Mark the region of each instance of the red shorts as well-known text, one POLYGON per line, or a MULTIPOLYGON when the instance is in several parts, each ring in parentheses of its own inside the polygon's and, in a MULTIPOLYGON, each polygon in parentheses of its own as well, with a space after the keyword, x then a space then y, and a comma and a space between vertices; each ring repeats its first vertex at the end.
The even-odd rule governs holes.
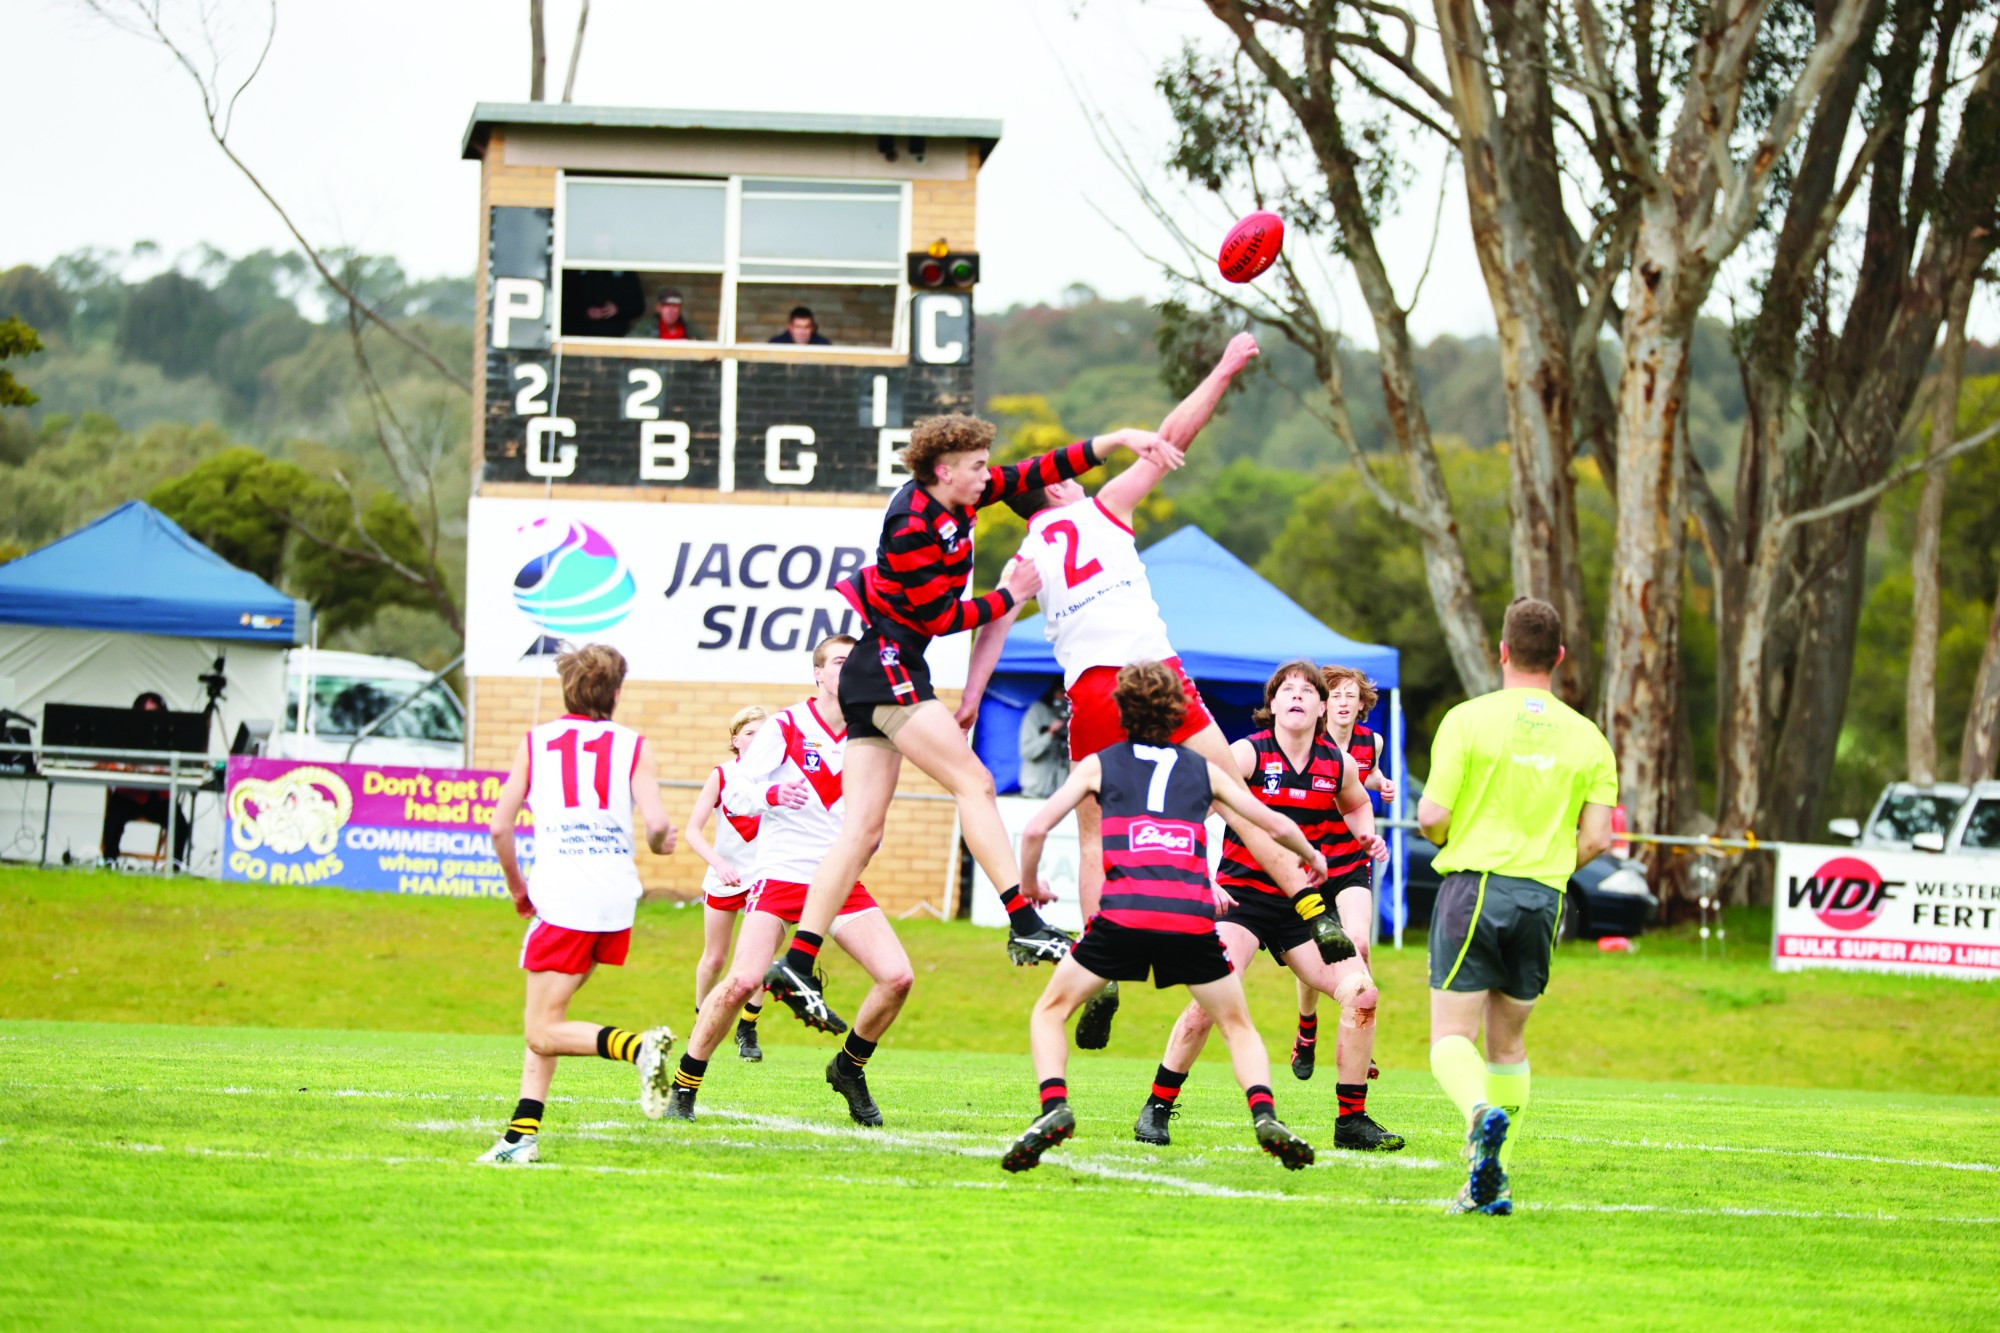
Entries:
POLYGON ((519 967, 530 972, 556 972, 574 975, 586 974, 595 963, 622 966, 628 956, 630 929, 602 932, 572 930, 537 919, 529 925, 523 943, 519 967))
POLYGON ((733 892, 707 892, 704 897, 704 903, 707 908, 733 913, 739 912, 744 909, 749 892, 747 888, 740 887, 733 892))
MULTIPOLYGON (((768 880, 760 880, 751 888, 747 910, 772 914, 791 925, 799 922, 809 889, 807 884, 768 880)), ((879 906, 863 885, 857 882, 850 891, 843 905, 836 914, 837 919, 879 906)))
MULTIPOLYGON (((1079 761, 1109 746, 1127 739, 1113 696, 1119 667, 1095 666, 1087 669, 1067 691, 1072 708, 1068 732, 1071 762, 1079 761)), ((1214 722, 1193 681, 1187 676, 1177 656, 1164 661, 1181 679, 1188 705, 1183 721, 1170 738, 1171 744, 1181 744, 1214 722)))

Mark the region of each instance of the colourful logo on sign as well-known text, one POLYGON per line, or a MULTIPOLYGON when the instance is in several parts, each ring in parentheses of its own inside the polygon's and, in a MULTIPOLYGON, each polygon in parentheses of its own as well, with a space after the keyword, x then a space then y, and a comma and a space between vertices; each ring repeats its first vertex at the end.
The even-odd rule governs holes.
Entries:
MULTIPOLYGON (((577 639, 605 630, 626 618, 636 597, 636 583, 623 558, 607 538, 587 525, 554 519, 539 519, 518 530, 548 542, 546 549, 526 562, 515 575, 513 593, 516 607, 556 639, 577 639)), ((535 651, 547 651, 545 643, 537 643, 535 651)))
POLYGON ((1857 857, 1842 856, 1830 859, 1809 879, 1792 881, 1787 889, 1793 906, 1806 905, 1826 927, 1843 931, 1859 930, 1873 923, 1893 893, 1898 881, 1885 881, 1873 865, 1857 857))

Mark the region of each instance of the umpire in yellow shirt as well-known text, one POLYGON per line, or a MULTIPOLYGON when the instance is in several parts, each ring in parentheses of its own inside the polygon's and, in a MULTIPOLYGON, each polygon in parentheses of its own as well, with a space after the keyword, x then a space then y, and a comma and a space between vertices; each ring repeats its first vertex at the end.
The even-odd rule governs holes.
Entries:
POLYGON ((1517 1124, 1530 1092, 1524 1031, 1534 1003, 1546 986, 1568 878, 1609 846, 1618 775, 1610 745, 1595 725, 1553 696, 1549 682, 1563 655, 1560 617, 1548 602, 1519 597, 1508 607, 1499 648, 1503 688, 1460 704, 1447 713, 1432 745, 1430 777, 1417 811, 1422 833, 1440 848, 1433 864, 1443 875, 1429 934, 1433 1074, 1467 1119, 1468 1180, 1447 1211, 1509 1215, 1512 1209, 1505 1153, 1510 1127, 1517 1124), (1486 1056, 1473 1043, 1484 1021, 1486 1056))

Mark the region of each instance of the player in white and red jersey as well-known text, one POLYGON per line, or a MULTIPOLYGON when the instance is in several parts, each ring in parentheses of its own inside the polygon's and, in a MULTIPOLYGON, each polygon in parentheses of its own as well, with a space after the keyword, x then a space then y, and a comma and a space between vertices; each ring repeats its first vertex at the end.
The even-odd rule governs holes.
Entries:
MULTIPOLYGON (((838 694, 841 671, 857 640, 841 634, 818 643, 813 654, 814 697, 772 715, 744 754, 728 796, 761 816, 748 899, 728 974, 706 998, 675 1077, 667 1115, 693 1121, 697 1094, 732 1013, 761 990, 789 926, 799 923, 812 878, 840 835, 845 809, 843 778, 848 733, 838 694)), ((884 1120, 867 1087, 864 1068, 907 997, 914 978, 909 960, 887 918, 861 883, 852 883, 832 922, 830 936, 858 963, 873 981, 842 1047, 826 1070, 826 1080, 845 1100, 852 1120, 877 1127, 884 1120)), ((848 1029, 822 1005, 817 1028, 838 1033, 848 1029)))
MULTIPOLYGON (((703 883, 703 948, 696 967, 696 1014, 723 972, 736 919, 743 908, 760 815, 732 813, 731 787, 738 782, 739 760, 769 715, 766 709, 752 704, 737 711, 730 721, 729 742, 732 756, 711 771, 695 800, 685 831, 687 846, 709 864, 703 883), (717 816, 716 840, 710 844, 703 831, 712 812, 717 816)), ((756 1027, 762 1008, 760 995, 745 1005, 734 1034, 741 1059, 757 1063, 763 1059, 756 1027)))
MULTIPOLYGON (((1393 803, 1396 786, 1380 766, 1384 748, 1382 738, 1365 724, 1378 699, 1377 689, 1364 673, 1348 666, 1322 666, 1322 678, 1327 690, 1325 729, 1328 738, 1347 755, 1366 790, 1393 803)), ((1374 1079, 1380 1075, 1372 1057, 1376 1038, 1372 1016, 1342 1009, 1336 1055, 1345 1113, 1350 1105, 1358 1109, 1365 1100, 1365 1082, 1358 1097, 1354 1093, 1359 1078, 1374 1079)), ((1323 891, 1356 944, 1362 963, 1367 964, 1373 931, 1373 862, 1358 866, 1345 877, 1329 880, 1323 891)), ((1309 1079, 1314 1072, 1317 1037, 1317 1005, 1320 992, 1301 979, 1296 979, 1300 1018, 1289 1064, 1296 1078, 1309 1079)))
MULTIPOLYGON (((1006 502, 1029 522, 1019 557, 1032 560, 1040 577, 1039 601, 1055 656, 1062 667, 1071 709, 1069 736, 1072 763, 1127 739, 1113 696, 1119 669, 1138 661, 1159 661, 1181 678, 1188 707, 1168 743, 1185 745, 1242 782, 1228 744, 1173 650, 1136 545, 1132 516, 1166 471, 1142 457, 1090 498, 1075 480, 1059 481, 1006 502)), ((1218 806, 1225 819, 1289 895, 1329 962, 1352 955, 1354 947, 1288 855, 1261 830, 1218 806)), ((1161 424, 1159 438, 1183 451, 1206 423, 1234 379, 1260 353, 1252 334, 1236 334, 1209 375, 1161 424)), ((1080 904, 1086 920, 1097 912, 1103 881, 1099 802, 1087 795, 1078 807, 1080 904)), ((1017 610, 979 631, 958 718, 962 726, 970 726, 1017 610)), ((1115 981, 1084 1007, 1075 1032, 1079 1048, 1104 1047, 1118 1001, 1115 981)))
POLYGON ((568 1019, 567 1005, 598 963, 622 966, 642 888, 635 864, 634 813, 644 819, 648 844, 656 855, 672 852, 676 834, 658 794, 657 768, 644 736, 611 720, 627 669, 624 657, 607 645, 589 645, 559 656, 557 667, 567 712, 559 719, 533 727, 519 746, 492 816, 491 831, 495 852, 518 914, 530 918, 519 963, 527 975, 525 1015, 526 1050, 517 1110, 502 1138, 478 1160, 502 1165, 537 1162, 540 1122, 558 1057, 594 1055, 638 1065, 641 1108, 652 1119, 664 1114, 668 1097, 667 1057, 674 1037, 664 1026, 642 1032, 568 1019), (535 842, 532 875, 524 880, 516 857, 513 830, 524 804, 533 812, 535 842))

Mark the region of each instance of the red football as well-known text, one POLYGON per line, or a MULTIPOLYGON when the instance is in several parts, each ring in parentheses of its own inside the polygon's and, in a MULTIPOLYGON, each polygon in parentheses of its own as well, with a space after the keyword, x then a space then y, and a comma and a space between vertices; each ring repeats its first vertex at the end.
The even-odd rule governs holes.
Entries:
POLYGON ((1285 224, 1277 214, 1258 210, 1246 216, 1233 227, 1224 240, 1219 253, 1219 269, 1223 277, 1233 283, 1247 283, 1266 271, 1281 254, 1285 224))

